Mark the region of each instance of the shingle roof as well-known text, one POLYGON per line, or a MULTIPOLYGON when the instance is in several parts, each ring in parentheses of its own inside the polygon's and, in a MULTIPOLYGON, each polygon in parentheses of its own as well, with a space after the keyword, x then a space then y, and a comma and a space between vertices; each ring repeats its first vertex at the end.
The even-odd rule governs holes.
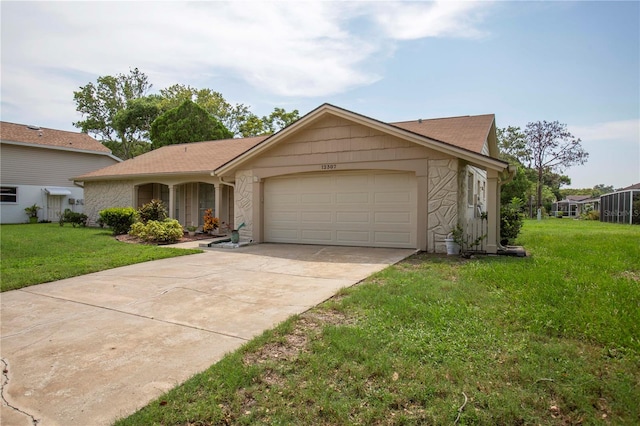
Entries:
POLYGON ((193 173, 204 173, 209 172, 239 155, 266 139, 268 135, 250 138, 221 140, 172 145, 162 147, 120 163, 74 178, 74 180, 95 180, 99 178, 114 178, 138 175, 193 173))
POLYGON ((2 121, 0 124, 0 139, 3 142, 13 142, 27 144, 32 144, 40 147, 59 148, 106 153, 110 154, 111 150, 85 133, 73 132, 25 125, 6 122, 2 121))
MULTIPOLYGON (((164 174, 199 174, 212 171, 228 163, 270 137, 268 135, 258 137, 202 142, 165 146, 121 163, 114 165, 74 178, 76 180, 92 180, 122 178, 129 176, 164 174)), ((404 130, 477 153, 481 154, 494 120, 494 114, 468 116, 410 121, 387 124, 404 130)))
POLYGON ((589 195, 569 195, 564 199, 567 201, 572 201, 577 202, 586 200, 592 197, 589 195))
POLYGON ((483 148, 489 134, 494 118, 494 114, 485 114, 487 115, 466 116, 398 122, 389 124, 417 134, 438 140, 444 142, 478 153, 482 153, 483 148))
POLYGON ((636 183, 636 184, 631 185, 627 187, 621 189, 618 191, 622 191, 633 190, 640 189, 640 183, 636 183))

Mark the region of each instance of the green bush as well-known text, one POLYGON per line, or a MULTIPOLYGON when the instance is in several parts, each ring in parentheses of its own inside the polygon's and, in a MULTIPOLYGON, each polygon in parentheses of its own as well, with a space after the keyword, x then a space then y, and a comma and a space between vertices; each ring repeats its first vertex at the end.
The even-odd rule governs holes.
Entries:
POLYGON ((166 219, 162 221, 150 220, 145 224, 141 222, 134 223, 131 227, 129 234, 137 237, 147 242, 162 243, 173 243, 181 239, 183 235, 183 228, 177 220, 173 219, 166 219))
POLYGON ((100 211, 100 221, 111 228, 114 235, 126 234, 134 223, 137 221, 137 213, 135 209, 131 207, 127 207, 123 208, 110 208, 100 211))
POLYGON ((502 245, 512 244, 519 234, 525 217, 521 211, 524 203, 521 199, 514 197, 509 204, 501 206, 500 229, 500 237, 502 245))
POLYGON ((162 201, 160 200, 154 199, 148 203, 144 205, 138 209, 139 220, 144 223, 152 220, 157 221, 164 221, 167 217, 167 211, 162 201))
POLYGON ((586 220, 594 220, 599 221, 600 219, 600 215, 599 211, 595 210, 591 210, 586 213, 586 220))
POLYGON ((88 217, 86 214, 71 211, 70 209, 65 209, 64 213, 60 219, 60 226, 63 226, 64 223, 71 223, 73 227, 80 226, 85 227, 88 219, 88 217))

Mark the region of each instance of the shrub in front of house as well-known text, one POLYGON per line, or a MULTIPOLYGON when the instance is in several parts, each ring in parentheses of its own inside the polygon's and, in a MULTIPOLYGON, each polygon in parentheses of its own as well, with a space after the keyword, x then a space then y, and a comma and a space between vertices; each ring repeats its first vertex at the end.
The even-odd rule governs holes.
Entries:
POLYGON ((60 226, 62 226, 66 223, 71 223, 73 227, 80 226, 82 227, 86 226, 87 221, 89 217, 85 214, 77 212, 74 212, 69 209, 65 209, 64 213, 60 218, 60 226))
POLYGON ((167 211, 162 201, 157 199, 153 199, 148 203, 144 205, 138 209, 138 217, 141 222, 146 223, 151 220, 158 221, 164 221, 167 217, 167 211))
POLYGON ((524 217, 522 210, 524 203, 521 199, 514 197, 509 204, 501 206, 500 229, 500 235, 501 243, 504 245, 513 243, 519 234, 524 221, 524 217))
POLYGON ((147 221, 147 223, 139 222, 134 223, 131 227, 129 234, 139 238, 146 242, 161 243, 167 244, 179 241, 183 235, 183 228, 177 220, 173 219, 166 219, 162 221, 152 220, 147 221))
POLYGON ((111 228, 114 235, 119 235, 128 233, 131 227, 137 220, 137 211, 132 207, 127 207, 123 208, 110 208, 99 211, 100 221, 111 228))

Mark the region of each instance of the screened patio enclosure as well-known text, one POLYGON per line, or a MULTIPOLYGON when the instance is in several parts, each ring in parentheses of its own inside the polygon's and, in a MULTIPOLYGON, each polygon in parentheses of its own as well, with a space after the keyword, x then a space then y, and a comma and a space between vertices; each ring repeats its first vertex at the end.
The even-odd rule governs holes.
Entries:
POLYGON ((612 193, 601 196, 600 211, 600 221, 612 223, 633 224, 640 224, 640 184, 636 184, 631 187, 612 193))

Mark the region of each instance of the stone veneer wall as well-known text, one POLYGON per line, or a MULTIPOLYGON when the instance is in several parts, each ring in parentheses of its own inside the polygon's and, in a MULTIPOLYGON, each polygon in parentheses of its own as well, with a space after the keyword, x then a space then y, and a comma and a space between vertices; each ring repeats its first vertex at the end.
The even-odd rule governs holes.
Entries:
POLYGON ((443 241, 457 223, 458 219, 458 163, 456 159, 444 159, 442 160, 429 160, 428 171, 429 182, 428 197, 428 250, 433 250, 438 253, 446 253, 446 245, 443 241))
POLYGON ((89 217, 88 226, 95 226, 99 217, 99 212, 104 209, 114 207, 132 207, 134 203, 133 196, 133 182, 129 181, 104 181, 100 182, 85 182, 84 187, 84 200, 85 203, 84 212, 89 217))
POLYGON ((245 222, 245 227, 241 228, 239 232, 242 239, 248 240, 253 238, 253 173, 249 170, 243 170, 236 173, 234 200, 235 204, 234 215, 234 224, 236 228, 245 222))

